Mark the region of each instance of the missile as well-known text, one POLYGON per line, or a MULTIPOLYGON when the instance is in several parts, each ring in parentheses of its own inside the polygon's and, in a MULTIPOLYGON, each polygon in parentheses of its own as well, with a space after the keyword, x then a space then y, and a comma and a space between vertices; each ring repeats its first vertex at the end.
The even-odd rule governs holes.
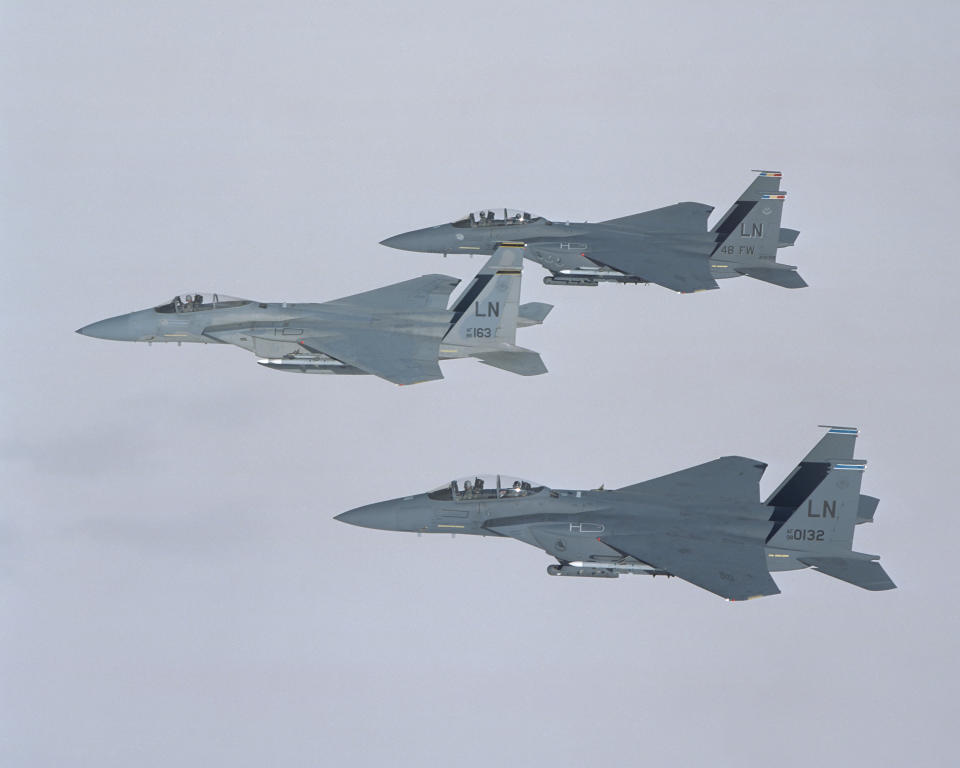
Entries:
POLYGON ((587 567, 577 567, 570 564, 562 565, 553 564, 547 567, 547 571, 549 575, 590 577, 603 578, 618 578, 620 574, 614 570, 609 568, 587 567))
POLYGON ((291 358, 262 358, 257 360, 258 364, 274 370, 302 373, 333 374, 361 374, 365 372, 352 366, 348 366, 331 358, 307 357, 293 357, 291 358))
POLYGON ((570 563, 559 565, 554 564, 547 567, 548 575, 612 578, 618 578, 620 574, 648 575, 653 576, 661 575, 670 576, 668 572, 645 565, 633 564, 607 563, 602 565, 595 563, 587 563, 580 561, 575 561, 570 563))
POLYGON ((551 285, 580 286, 589 286, 594 287, 599 284, 596 278, 590 277, 572 277, 548 276, 543 278, 544 284, 551 285))
POLYGON ((613 282, 623 284, 634 284, 647 285, 648 281, 635 276, 622 275, 615 273, 592 270, 590 271, 567 271, 554 274, 543 278, 544 284, 551 285, 584 286, 596 286, 601 282, 613 282))

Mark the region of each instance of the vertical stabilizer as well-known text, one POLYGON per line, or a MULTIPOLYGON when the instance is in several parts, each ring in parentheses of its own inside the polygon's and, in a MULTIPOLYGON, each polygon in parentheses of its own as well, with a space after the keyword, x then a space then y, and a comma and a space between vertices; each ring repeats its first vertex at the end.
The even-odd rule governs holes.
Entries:
POLYGON ((719 220, 711 230, 712 234, 721 231, 729 231, 728 222, 732 225, 733 219, 741 216, 741 212, 748 210, 759 201, 764 194, 779 194, 782 175, 779 171, 754 170, 758 175, 719 220))
POLYGON ((854 529, 860 502, 860 486, 866 462, 858 460, 844 462, 829 461, 824 479, 777 530, 768 542, 768 546, 814 552, 848 552, 852 547, 854 529))
POLYGON ((444 338, 444 343, 466 347, 499 344, 515 345, 518 316, 523 257, 523 248, 500 246, 455 302, 450 328, 444 338))
POLYGON ((727 259, 741 263, 760 261, 775 262, 780 239, 780 225, 785 193, 777 191, 761 194, 756 201, 740 200, 715 229, 715 245, 711 256, 722 260, 727 259))
POLYGON ((827 432, 784 480, 765 502, 767 505, 786 509, 791 512, 799 506, 826 475, 827 468, 824 462, 830 459, 839 460, 853 459, 858 432, 858 428, 850 427, 821 425, 827 432))

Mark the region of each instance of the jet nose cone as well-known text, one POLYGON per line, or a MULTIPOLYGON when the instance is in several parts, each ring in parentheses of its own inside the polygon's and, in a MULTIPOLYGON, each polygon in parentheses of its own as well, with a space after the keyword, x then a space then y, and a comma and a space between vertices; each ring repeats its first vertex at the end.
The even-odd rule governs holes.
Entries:
POLYGON ((132 340, 130 319, 129 315, 123 315, 96 322, 78 329, 76 332, 82 335, 98 338, 112 340, 132 340))
POLYGON ((357 526, 383 530, 398 530, 396 507, 390 502, 382 502, 353 509, 336 516, 336 520, 357 526))
POLYGON ((446 252, 453 249, 455 238, 447 226, 433 227, 402 233, 381 241, 382 245, 402 250, 421 252, 446 252))
POLYGON ((408 246, 410 240, 407 236, 408 233, 393 236, 380 241, 380 244, 389 247, 404 250, 411 250, 408 246))

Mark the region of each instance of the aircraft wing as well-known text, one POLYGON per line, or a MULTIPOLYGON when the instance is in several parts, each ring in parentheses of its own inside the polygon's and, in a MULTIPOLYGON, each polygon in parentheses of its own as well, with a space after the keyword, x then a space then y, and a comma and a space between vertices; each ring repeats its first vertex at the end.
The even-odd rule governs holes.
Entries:
POLYGON ((619 226, 644 232, 688 232, 703 233, 707 232, 707 220, 714 208, 703 203, 684 202, 665 207, 605 221, 600 223, 619 226))
POLYGON ((725 500, 760 504, 759 483, 767 465, 754 459, 736 456, 729 456, 619 489, 620 492, 635 493, 688 502, 725 500))
POLYGON ((737 601, 775 594, 781 592, 770 575, 767 565, 763 539, 722 538, 713 531, 705 531, 700 534, 683 535, 662 533, 613 535, 600 537, 600 541, 619 551, 729 600, 737 601))
POLYGON ((431 274, 325 303, 325 306, 354 307, 369 310, 396 310, 400 309, 408 311, 427 310, 446 310, 451 293, 461 280, 450 276, 438 274, 431 274))
POLYGON ((362 329, 346 329, 329 335, 305 336, 301 341, 301 345, 310 350, 328 355, 350 365, 399 385, 405 385, 443 378, 438 362, 440 337, 397 332, 362 329))
POLYGON ((719 288, 717 282, 711 275, 708 255, 695 243, 680 242, 680 238, 657 237, 645 239, 639 251, 636 243, 625 244, 621 247, 615 246, 592 249, 586 254, 590 259, 629 275, 634 275, 680 293, 688 293, 719 288))

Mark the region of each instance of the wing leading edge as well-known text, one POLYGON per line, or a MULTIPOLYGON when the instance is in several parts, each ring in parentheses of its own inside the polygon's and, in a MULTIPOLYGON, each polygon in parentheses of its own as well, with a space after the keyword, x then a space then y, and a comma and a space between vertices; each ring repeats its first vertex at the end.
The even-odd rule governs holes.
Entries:
POLYGON ((678 232, 701 233, 707 232, 707 220, 714 207, 705 204, 692 202, 684 202, 602 222, 604 224, 619 226, 644 232, 678 232))
POLYGON ((739 502, 760 503, 759 483, 767 465, 754 459, 736 456, 727 456, 673 473, 618 489, 621 492, 643 494, 662 498, 689 502, 725 500, 739 502))
POLYGON ((361 308, 367 310, 382 310, 415 312, 421 310, 445 310, 453 290, 461 280, 450 276, 439 274, 431 274, 328 302, 323 306, 361 308))

